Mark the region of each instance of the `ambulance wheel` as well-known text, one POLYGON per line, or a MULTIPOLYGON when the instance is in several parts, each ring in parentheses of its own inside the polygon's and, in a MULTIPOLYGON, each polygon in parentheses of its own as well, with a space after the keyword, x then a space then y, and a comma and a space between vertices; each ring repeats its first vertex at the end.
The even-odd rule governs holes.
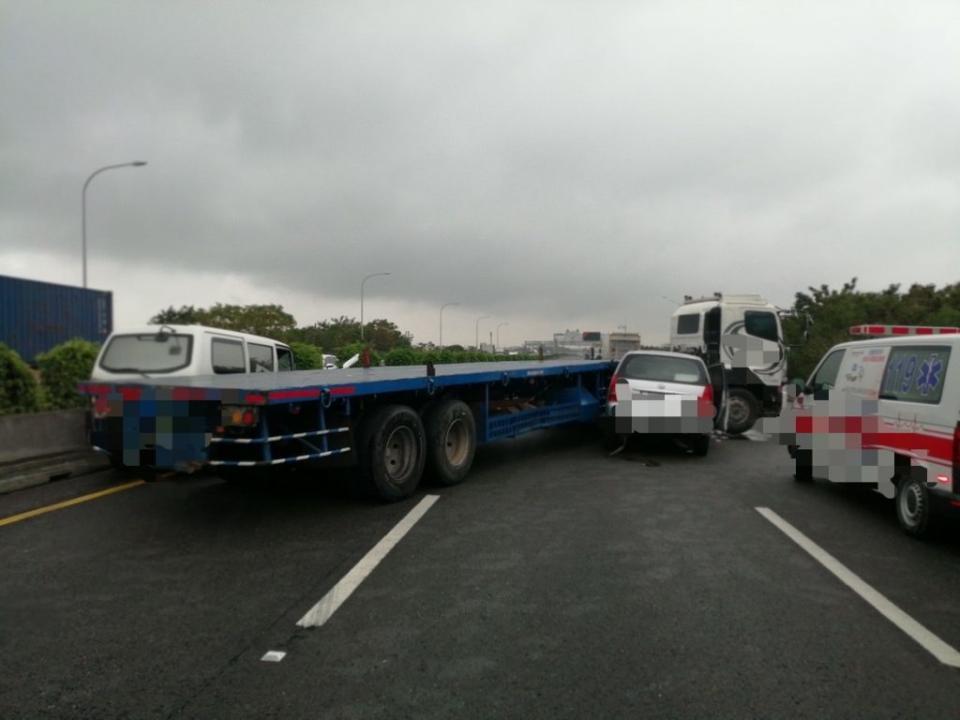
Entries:
POLYGON ((797 449, 794 456, 795 466, 794 479, 799 482, 811 482, 813 479, 812 456, 812 451, 808 449, 797 449))
POLYGON ((426 447, 424 427, 418 414, 409 407, 398 405, 389 405, 378 408, 364 421, 357 450, 360 464, 360 477, 363 490, 384 501, 396 501, 411 496, 416 490, 424 470, 426 447))
POLYGON ((727 404, 727 432, 731 434, 740 434, 752 428, 759 416, 760 412, 759 402, 749 390, 742 388, 735 388, 728 391, 727 404))
POLYGON ((466 477, 472 464, 476 449, 476 425, 473 413, 465 403, 456 399, 448 399, 439 403, 428 410, 424 418, 427 446, 427 462, 426 469, 429 479, 440 485, 449 486, 462 482, 466 477))
POLYGON ((912 476, 904 476, 898 481, 895 499, 897 516, 901 528, 908 534, 915 537, 921 537, 929 530, 931 515, 931 500, 929 492, 922 477, 912 476))

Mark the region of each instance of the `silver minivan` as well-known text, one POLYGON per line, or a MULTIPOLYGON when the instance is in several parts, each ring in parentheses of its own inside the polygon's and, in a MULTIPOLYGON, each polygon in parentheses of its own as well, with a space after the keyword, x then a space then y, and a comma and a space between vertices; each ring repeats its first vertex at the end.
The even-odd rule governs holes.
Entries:
POLYGON ((91 374, 91 379, 107 382, 133 380, 154 377, 187 377, 205 375, 290 371, 295 369, 293 354, 288 345, 272 339, 250 334, 197 325, 151 325, 114 332, 103 345, 91 374))

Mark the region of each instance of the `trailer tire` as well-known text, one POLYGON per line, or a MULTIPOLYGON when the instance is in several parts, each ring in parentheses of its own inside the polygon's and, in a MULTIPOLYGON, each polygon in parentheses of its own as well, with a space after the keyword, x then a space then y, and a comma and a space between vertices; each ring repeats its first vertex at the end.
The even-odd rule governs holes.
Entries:
POLYGON ((383 501, 397 501, 410 496, 416 491, 424 470, 426 447, 424 426, 418 414, 409 407, 400 405, 389 405, 378 408, 362 424, 358 451, 361 479, 364 489, 383 501))
POLYGON ((931 520, 931 497, 924 481, 924 473, 909 473, 900 477, 896 487, 895 503, 898 522, 903 530, 908 534, 914 537, 919 538, 927 534, 930 528, 931 520))
POLYGON ((425 416, 425 425, 427 445, 427 474, 431 481, 444 486, 456 485, 465 479, 472 465, 477 445, 476 423, 473 413, 467 404, 459 400, 451 398, 440 402, 429 409, 425 416))
POLYGON ((760 414, 759 404, 755 396, 748 390, 744 388, 735 388, 728 391, 727 402, 727 415, 728 419, 726 432, 730 434, 740 434, 752 428, 760 414))

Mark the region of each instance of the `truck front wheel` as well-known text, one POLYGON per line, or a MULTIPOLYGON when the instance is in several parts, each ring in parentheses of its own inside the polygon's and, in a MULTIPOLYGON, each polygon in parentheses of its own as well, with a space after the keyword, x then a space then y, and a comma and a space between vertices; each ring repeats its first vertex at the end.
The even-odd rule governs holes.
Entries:
POLYGON ((425 435, 423 425, 417 413, 407 406, 392 405, 378 408, 363 424, 358 452, 361 477, 365 488, 384 501, 396 501, 410 496, 415 492, 423 473, 425 460, 425 435))
POLYGON ((740 434, 752 428, 759 416, 760 412, 759 404, 756 398, 749 390, 742 388, 729 389, 727 400, 727 426, 726 431, 731 434, 740 434))
POLYGON ((468 474, 474 458, 476 447, 476 423, 471 409, 464 402, 454 399, 448 399, 430 408, 425 417, 425 424, 427 439, 427 469, 430 479, 441 485, 450 486, 462 482, 468 474))

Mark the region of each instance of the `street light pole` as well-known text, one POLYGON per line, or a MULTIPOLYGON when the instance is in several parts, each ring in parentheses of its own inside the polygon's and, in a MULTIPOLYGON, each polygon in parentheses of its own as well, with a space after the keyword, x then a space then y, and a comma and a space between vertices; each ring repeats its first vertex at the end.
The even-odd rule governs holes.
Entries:
POLYGON ((371 273, 364 277, 361 282, 361 300, 360 304, 361 306, 360 329, 361 341, 364 341, 364 286, 367 280, 374 277, 383 276, 388 276, 392 273, 387 272, 371 273))
POLYGON ((87 244, 86 221, 86 196, 88 187, 95 176, 108 170, 129 167, 141 167, 147 165, 147 161, 134 161, 130 162, 110 165, 100 167, 88 176, 83 186, 82 193, 82 268, 83 288, 87 288, 87 244))
POLYGON ((509 322, 500 322, 496 327, 496 345, 494 349, 496 353, 496 348, 500 346, 499 331, 500 327, 504 326, 509 325, 509 322))
POLYGON ((439 330, 439 349, 443 349, 442 334, 443 311, 446 307, 455 306, 459 306, 460 303, 452 302, 443 304, 440 309, 439 330))
POLYGON ((475 334, 475 346, 478 351, 479 349, 479 324, 480 320, 487 319, 491 316, 487 315, 483 315, 478 317, 476 321, 475 334))

